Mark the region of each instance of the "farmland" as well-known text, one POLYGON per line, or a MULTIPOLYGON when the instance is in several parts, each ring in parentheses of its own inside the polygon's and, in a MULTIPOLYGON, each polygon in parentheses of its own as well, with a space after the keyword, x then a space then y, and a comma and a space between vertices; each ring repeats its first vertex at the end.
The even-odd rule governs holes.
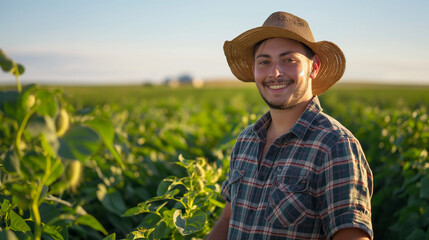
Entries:
MULTIPOLYGON (((204 238, 220 215, 224 202, 220 196, 220 188, 228 170, 230 153, 236 137, 246 127, 268 110, 253 85, 231 86, 219 84, 198 89, 188 87, 170 88, 161 86, 55 87, 24 86, 22 93, 16 93, 15 89, 2 92, 0 119, 0 182, 1 226, 3 236, 15 235, 20 239, 31 239, 39 230, 45 239, 179 239, 204 238), (68 127, 63 134, 58 134, 60 110, 67 112, 68 127), (37 104, 27 104, 33 95, 37 104)), ((376 239, 429 239, 429 122, 428 117, 429 87, 343 84, 335 86, 319 98, 325 112, 336 118, 354 133, 361 143, 374 173, 373 222, 376 239)))

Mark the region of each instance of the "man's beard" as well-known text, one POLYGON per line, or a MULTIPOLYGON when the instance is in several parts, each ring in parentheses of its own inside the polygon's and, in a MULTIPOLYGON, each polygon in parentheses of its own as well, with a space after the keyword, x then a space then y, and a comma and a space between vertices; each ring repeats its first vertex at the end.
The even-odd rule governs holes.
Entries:
POLYGON ((297 105, 295 104, 288 104, 276 105, 269 102, 265 97, 261 95, 263 99, 270 108, 273 109, 285 110, 294 108, 297 105))
POLYGON ((308 78, 305 81, 305 85, 303 89, 301 90, 297 90, 297 91, 292 97, 291 101, 289 102, 284 102, 283 104, 277 105, 270 102, 260 93, 260 94, 263 99, 271 109, 287 110, 290 109, 294 108, 301 100, 305 94, 308 87, 308 81, 312 79, 308 78))

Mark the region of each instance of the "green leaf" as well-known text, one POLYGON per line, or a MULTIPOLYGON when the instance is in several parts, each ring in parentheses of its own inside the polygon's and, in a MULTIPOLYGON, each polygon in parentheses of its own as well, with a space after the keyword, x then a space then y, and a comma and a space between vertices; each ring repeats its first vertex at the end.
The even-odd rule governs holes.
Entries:
POLYGON ((149 235, 156 229, 154 228, 150 228, 152 229, 140 229, 136 231, 132 231, 128 236, 126 239, 137 240, 144 240, 149 239, 149 235))
POLYGON ((154 229, 153 235, 155 239, 162 239, 166 238, 171 230, 169 229, 164 221, 159 221, 156 226, 155 231, 154 229))
POLYGON ((143 220, 140 224, 139 227, 143 227, 147 229, 152 228, 153 228, 162 220, 160 216, 156 214, 152 213, 149 213, 149 214, 145 216, 143 220))
POLYGON ((56 97, 56 93, 49 90, 42 89, 36 92, 36 99, 39 99, 41 103, 37 110, 37 113, 43 116, 47 115, 51 117, 54 117, 57 112, 58 106, 57 100, 56 97))
POLYGON ((6 214, 8 212, 9 212, 11 205, 9 200, 8 199, 4 199, 1 205, 0 210, 1 211, 0 218, 6 214))
POLYGON ((27 179, 31 179, 42 178, 45 173, 46 167, 46 162, 47 158, 44 156, 40 154, 39 155, 33 154, 27 154, 22 158, 22 162, 21 162, 23 166, 22 170, 23 174, 27 179))
POLYGON ((421 183, 420 194, 420 198, 424 198, 429 199, 429 176, 426 175, 423 179, 422 177, 421 183))
POLYGON ((20 64, 15 63, 14 61, 7 57, 5 53, 0 49, 0 66, 4 72, 12 72, 10 73, 15 74, 14 70, 14 64, 15 64, 18 71, 18 74, 21 75, 23 74, 25 70, 24 66, 23 66, 20 64))
POLYGON ((14 233, 13 231, 7 230, 2 230, 4 231, 0 231, 0 239, 5 240, 18 240, 18 239, 14 233))
POLYGON ((172 184, 172 180, 167 178, 168 179, 164 179, 158 186, 157 191, 157 196, 162 196, 167 193, 168 190, 170 185, 172 184))
POLYGON ((115 135, 114 128, 111 122, 107 120, 99 118, 95 118, 91 120, 86 122, 85 123, 85 124, 97 131, 102 138, 107 142, 111 144, 113 144, 114 136, 115 135))
POLYGON ((49 194, 56 195, 60 195, 67 189, 68 185, 68 183, 67 182, 63 182, 59 181, 60 182, 56 182, 49 187, 49 194))
POLYGON ((51 220, 59 218, 61 214, 56 205, 54 205, 46 203, 42 203, 39 208, 40 214, 43 222, 48 222, 52 224, 51 220))
POLYGON ((104 240, 116 240, 116 233, 113 233, 109 235, 106 237, 102 239, 104 240))
POLYGON ((203 212, 199 210, 195 212, 190 216, 186 218, 182 216, 182 213, 180 209, 179 209, 174 212, 173 219, 175 225, 179 232, 184 236, 189 235, 195 232, 202 230, 204 226, 207 219, 207 215, 203 212))
POLYGON ((97 197, 104 207, 108 210, 120 216, 125 212, 126 212, 127 208, 123 199, 121 195, 117 190, 113 188, 108 188, 110 189, 106 190, 104 185, 99 185, 99 189, 97 192, 97 197))
POLYGON ((42 222, 52 227, 54 231, 51 232, 56 236, 57 232, 61 235, 63 239, 67 239, 69 238, 68 231, 68 224, 66 219, 69 218, 70 220, 75 218, 71 218, 66 216, 68 214, 62 214, 59 209, 61 208, 60 206, 56 204, 42 203, 39 208, 41 218, 42 222))
POLYGON ((83 215, 78 217, 76 221, 76 223, 80 224, 81 225, 85 225, 90 227, 95 230, 102 232, 105 235, 109 234, 97 219, 91 215, 87 214, 88 215, 83 215))
POLYGON ((3 165, 6 171, 10 173, 20 173, 20 166, 21 164, 17 155, 16 156, 16 152, 12 150, 11 150, 7 152, 5 158, 3 165))
POLYGON ((17 231, 24 232, 24 233, 31 230, 29 226, 27 224, 23 219, 22 217, 17 214, 12 210, 11 209, 9 213, 10 219, 10 226, 12 230, 17 231))
POLYGON ((180 193, 180 190, 176 188, 174 189, 173 189, 169 191, 166 193, 165 197, 169 198, 173 198, 180 193))
POLYGON ((8 184, 6 185, 6 189, 12 193, 12 202, 17 205, 24 210, 28 208, 31 203, 31 195, 34 190, 31 185, 27 184, 15 183, 11 183, 13 184, 8 184))
POLYGON ((171 239, 174 240, 185 240, 185 237, 178 231, 174 231, 171 239))
POLYGON ((49 235, 49 236, 55 240, 64 240, 63 236, 59 233, 62 231, 62 228, 58 226, 53 226, 42 223, 43 225, 43 233, 45 233, 49 235))
POLYGON ((166 210, 162 212, 163 220, 167 225, 170 229, 174 229, 175 227, 173 219, 174 214, 176 210, 176 209, 172 208, 174 209, 166 210))
POLYGON ((114 129, 114 128, 111 122, 107 120, 99 118, 95 118, 91 120, 84 123, 94 129, 98 133, 113 156, 121 168, 124 169, 124 165, 122 160, 116 150, 113 146, 113 142, 115 134, 114 129))
POLYGON ((58 155, 64 158, 82 160, 80 161, 85 161, 87 157, 93 154, 98 150, 99 146, 99 138, 96 132, 94 132, 91 128, 84 126, 72 126, 67 132, 60 140, 60 147, 58 153, 58 155))
POLYGON ((54 159, 51 159, 51 167, 50 172, 51 172, 47 179, 45 183, 46 186, 49 186, 55 182, 62 174, 64 170, 63 165, 60 159, 56 158, 52 158, 54 159))
POLYGON ((13 68, 13 61, 7 57, 5 53, 0 49, 0 67, 1 67, 3 71, 8 72, 13 68))
POLYGON ((128 210, 120 216, 124 217, 128 217, 137 215, 142 213, 149 212, 151 212, 140 207, 134 207, 129 209, 128 210))

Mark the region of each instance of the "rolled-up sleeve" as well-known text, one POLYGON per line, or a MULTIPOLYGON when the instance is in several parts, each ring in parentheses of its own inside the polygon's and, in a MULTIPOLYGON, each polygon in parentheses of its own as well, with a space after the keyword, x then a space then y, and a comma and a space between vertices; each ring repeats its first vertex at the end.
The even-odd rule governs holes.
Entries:
POLYGON ((343 137, 332 147, 327 157, 325 164, 320 172, 319 187, 325 188, 324 194, 321 194, 319 199, 320 205, 319 213, 320 213, 324 229, 329 239, 338 231, 345 228, 358 228, 368 233, 372 240, 373 234, 371 218, 371 198, 373 191, 373 178, 371 170, 359 142, 355 138, 343 137))
POLYGON ((229 175, 228 173, 228 178, 223 182, 222 186, 221 195, 226 201, 231 202, 230 188, 229 175))

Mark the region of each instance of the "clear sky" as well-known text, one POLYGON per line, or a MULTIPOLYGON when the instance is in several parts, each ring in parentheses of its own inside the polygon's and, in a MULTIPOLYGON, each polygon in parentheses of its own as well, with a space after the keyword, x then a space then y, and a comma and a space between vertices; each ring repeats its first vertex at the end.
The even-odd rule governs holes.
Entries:
MULTIPOLYGON (((234 78, 227 65, 223 52, 224 40, 231 40, 246 30, 260 26, 272 12, 281 10, 292 13, 307 20, 317 41, 326 40, 336 43, 345 53, 347 60, 346 72, 342 81, 356 80, 401 83, 416 83, 429 84, 429 77, 426 73, 429 68, 429 0, 311 0, 305 1, 271 0, 194 0, 67 0, 0 0, 0 48, 10 57, 26 67, 26 72, 22 77, 22 83, 82 84, 141 83, 148 80, 158 82, 169 76, 176 76, 186 73, 205 79, 234 78)), ((0 71, 0 84, 13 81, 12 76, 0 71)))

